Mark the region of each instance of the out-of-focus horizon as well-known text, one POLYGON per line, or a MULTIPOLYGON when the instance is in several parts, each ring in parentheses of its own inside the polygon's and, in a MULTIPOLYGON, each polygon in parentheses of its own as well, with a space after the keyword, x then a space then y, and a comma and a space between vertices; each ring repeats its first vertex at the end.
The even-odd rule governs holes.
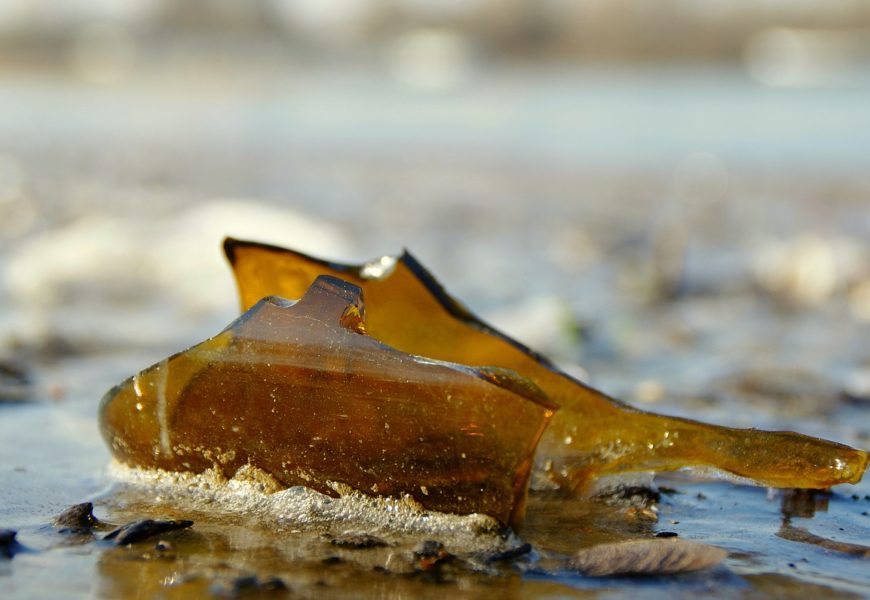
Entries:
POLYGON ((846 0, 834 2, 723 2, 711 0, 535 2, 530 0, 459 2, 420 0, 318 2, 314 0, 262 0, 257 2, 75 1, 58 6, 44 0, 11 0, 0 5, 0 131, 7 140, 31 136, 34 121, 53 137, 52 147, 65 136, 111 134, 153 137, 184 122, 182 133, 209 146, 217 136, 233 136, 235 145, 263 144, 263 131, 301 145, 326 147, 330 153, 359 145, 408 157, 410 149, 441 149, 443 156, 531 158, 560 162, 617 165, 675 163, 690 152, 709 152, 726 161, 801 166, 824 155, 836 167, 862 166, 870 124, 863 108, 870 82, 870 9, 865 3, 846 0))
POLYGON ((59 5, 47 0, 9 0, 0 7, 0 44, 3 66, 78 66, 105 51, 102 61, 152 58, 173 52, 173 39, 186 38, 188 48, 213 33, 228 45, 214 49, 231 55, 239 38, 295 60, 380 61, 407 50, 438 52, 467 53, 491 63, 552 61, 570 63, 609 62, 640 63, 664 61, 739 62, 763 82, 777 85, 866 83, 866 60, 870 54, 870 7, 860 0, 804 1, 767 0, 763 2, 706 0, 593 0, 536 2, 532 0, 478 1, 394 0, 349 0, 327 3, 315 0, 199 1, 176 3, 163 0, 133 0, 123 3, 77 0, 59 5), (135 48, 165 45, 149 57, 135 54, 135 48))

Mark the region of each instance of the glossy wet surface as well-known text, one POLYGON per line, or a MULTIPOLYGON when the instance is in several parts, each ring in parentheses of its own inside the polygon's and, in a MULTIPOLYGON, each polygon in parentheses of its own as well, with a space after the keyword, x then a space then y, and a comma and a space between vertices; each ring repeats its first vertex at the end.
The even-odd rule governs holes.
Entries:
POLYGON ((507 597, 713 595, 724 597, 818 595, 835 598, 865 594, 870 581, 862 547, 870 544, 870 484, 836 487, 831 497, 790 498, 758 488, 672 477, 655 482, 676 491, 647 506, 605 499, 570 503, 549 495, 533 494, 519 540, 454 538, 449 532, 375 533, 391 545, 360 549, 334 546, 331 538, 372 525, 321 523, 305 528, 284 520, 203 509, 142 487, 119 489, 97 429, 96 404, 107 389, 152 363, 217 332, 236 316, 236 297, 218 245, 223 236, 252 237, 355 263, 408 246, 452 292, 482 316, 612 394, 651 410, 737 426, 796 430, 864 448, 870 446, 868 318, 870 314, 867 198, 865 90, 760 90, 733 71, 708 71, 704 79, 679 70, 662 73, 504 75, 439 101, 351 77, 287 79, 277 74, 268 87, 207 88, 193 95, 168 75, 146 91, 132 84, 102 89, 55 77, 13 77, 3 91, 3 174, 2 303, 3 361, 0 412, 0 527, 18 530, 19 552, 0 565, 4 597, 190 597, 247 593, 277 577, 301 596, 477 597, 498 592, 507 597), (565 559, 573 550, 600 542, 652 536, 661 531, 728 549, 729 557, 713 571, 662 578, 593 580, 565 570, 565 559), (193 527, 127 549, 58 534, 50 524, 55 514, 91 498, 98 518, 114 525, 145 518, 191 518, 193 527), (425 540, 439 540, 456 559, 422 573, 413 551, 425 540), (533 552, 493 565, 476 554, 514 549, 514 542, 531 542, 533 552))

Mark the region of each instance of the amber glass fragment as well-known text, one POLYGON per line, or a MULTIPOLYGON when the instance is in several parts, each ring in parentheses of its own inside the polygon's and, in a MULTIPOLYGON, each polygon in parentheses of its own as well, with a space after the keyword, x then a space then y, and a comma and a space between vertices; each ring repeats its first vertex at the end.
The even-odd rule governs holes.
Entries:
POLYGON ((266 296, 273 294, 298 298, 318 275, 330 273, 362 287, 368 301, 367 332, 381 341, 409 353, 469 365, 486 364, 511 369, 537 384, 560 407, 543 437, 536 464, 556 483, 578 490, 594 476, 631 471, 664 471, 687 467, 711 467, 773 487, 823 488, 840 483, 859 481, 867 465, 867 452, 796 433, 734 429, 639 411, 563 373, 544 358, 479 320, 448 294, 436 280, 408 252, 395 259, 384 258, 368 265, 354 266, 325 262, 287 249, 250 242, 228 239, 224 246, 236 278, 244 309, 266 296))
POLYGON ((131 465, 197 473, 216 466, 229 475, 248 463, 265 470, 287 486, 304 485, 335 496, 327 482, 340 482, 365 493, 394 496, 409 494, 425 507, 446 512, 487 514, 514 526, 521 520, 534 451, 554 408, 535 385, 501 369, 480 369, 415 357, 393 349, 364 334, 365 316, 360 288, 331 277, 319 277, 298 303, 272 297, 261 300, 219 335, 148 368, 110 391, 101 404, 101 431, 116 458, 131 465))

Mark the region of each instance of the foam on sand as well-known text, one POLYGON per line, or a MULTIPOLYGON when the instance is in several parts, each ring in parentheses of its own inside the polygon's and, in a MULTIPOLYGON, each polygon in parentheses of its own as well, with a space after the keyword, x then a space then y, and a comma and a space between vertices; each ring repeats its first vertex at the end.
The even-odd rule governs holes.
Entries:
POLYGON ((366 495, 336 481, 329 484, 339 497, 331 497, 302 486, 285 488, 269 474, 253 466, 241 467, 234 476, 228 479, 218 469, 210 469, 200 474, 133 468, 114 461, 109 466, 110 474, 124 485, 146 492, 154 502, 170 504, 176 509, 213 514, 240 515, 267 524, 274 524, 301 530, 342 527, 363 529, 368 532, 391 535, 418 534, 450 538, 469 549, 487 550, 506 542, 499 533, 503 530, 496 520, 484 514, 456 515, 427 510, 409 496, 398 498, 366 495))

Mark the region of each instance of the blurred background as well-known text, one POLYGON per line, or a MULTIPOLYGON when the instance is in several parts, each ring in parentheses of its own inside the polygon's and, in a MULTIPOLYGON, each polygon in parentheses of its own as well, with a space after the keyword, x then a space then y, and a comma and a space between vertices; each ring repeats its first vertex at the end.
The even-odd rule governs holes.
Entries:
MULTIPOLYGON (((858 0, 803 1, 633 0, 488 0, 196 1, 6 0, 0 6, 0 342, 6 366, 5 395, 76 396, 74 382, 50 370, 74 357, 97 369, 106 383, 218 331, 237 313, 234 289, 218 247, 224 235, 253 238, 357 263, 407 246, 458 296, 486 318, 617 395, 638 403, 671 402, 670 411, 682 411, 679 397, 706 398, 705 407, 738 424, 787 424, 794 415, 825 414, 848 398, 867 398, 870 378, 870 209, 870 6, 858 0), (736 411, 719 396, 741 397, 757 388, 776 399, 767 413, 736 411)), ((868 436, 866 422, 843 437, 868 436)))

